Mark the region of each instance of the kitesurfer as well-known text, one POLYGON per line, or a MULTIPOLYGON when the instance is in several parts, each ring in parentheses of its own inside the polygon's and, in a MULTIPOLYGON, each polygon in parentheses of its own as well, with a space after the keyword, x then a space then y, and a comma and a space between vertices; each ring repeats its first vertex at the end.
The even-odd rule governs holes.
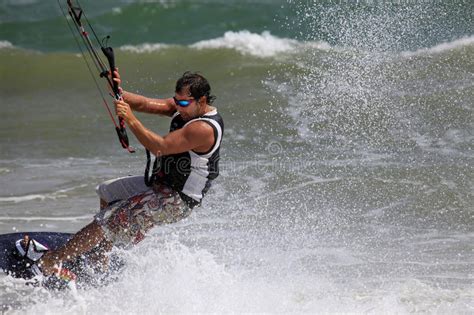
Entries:
MULTIPOLYGON (((216 108, 212 104, 215 98, 211 93, 211 88, 206 78, 198 73, 186 72, 176 82, 174 97, 165 99, 155 99, 125 91, 120 88, 122 99, 115 101, 116 114, 123 119, 141 144, 158 158, 151 177, 146 176, 131 176, 110 180, 100 184, 97 188, 101 203, 101 209, 92 222, 76 233, 68 243, 57 250, 47 252, 39 261, 39 266, 45 276, 57 272, 62 262, 71 260, 86 253, 100 261, 107 258, 103 255, 114 246, 121 246, 134 244, 142 240, 150 229, 157 225, 176 222, 190 215, 192 209, 200 205, 204 196, 219 173, 219 152, 224 128, 223 121, 216 108), (171 123, 168 135, 161 136, 145 127, 135 115, 134 111, 171 117, 171 123)), ((117 69, 114 80, 120 85, 121 79, 117 69)))

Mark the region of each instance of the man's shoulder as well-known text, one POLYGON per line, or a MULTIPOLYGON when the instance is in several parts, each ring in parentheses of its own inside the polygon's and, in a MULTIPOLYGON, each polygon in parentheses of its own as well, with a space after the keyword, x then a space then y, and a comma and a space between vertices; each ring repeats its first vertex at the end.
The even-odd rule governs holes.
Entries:
POLYGON ((194 134, 198 136, 209 136, 213 134, 214 130, 214 129, 206 120, 202 119, 195 119, 197 120, 192 120, 187 123, 184 127, 185 131, 194 134))
POLYGON ((224 122, 222 117, 215 107, 213 110, 207 113, 204 116, 200 117, 204 120, 210 119, 211 120, 216 121, 220 126, 222 130, 224 126, 224 122))

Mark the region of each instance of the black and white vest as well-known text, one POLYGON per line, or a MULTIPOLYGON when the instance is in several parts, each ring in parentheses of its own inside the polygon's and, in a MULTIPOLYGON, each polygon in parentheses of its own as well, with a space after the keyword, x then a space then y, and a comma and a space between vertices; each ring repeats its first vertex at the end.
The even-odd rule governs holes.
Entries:
POLYGON ((180 129, 189 124, 196 121, 202 121, 209 124, 214 129, 214 144, 208 152, 200 153, 189 151, 177 154, 162 156, 159 167, 155 175, 157 181, 166 184, 179 193, 181 197, 191 208, 200 204, 202 199, 211 186, 211 182, 219 175, 219 171, 220 147, 223 135, 224 125, 222 117, 218 113, 216 109, 201 116, 188 121, 184 121, 178 111, 173 115, 170 127, 170 132, 180 129))

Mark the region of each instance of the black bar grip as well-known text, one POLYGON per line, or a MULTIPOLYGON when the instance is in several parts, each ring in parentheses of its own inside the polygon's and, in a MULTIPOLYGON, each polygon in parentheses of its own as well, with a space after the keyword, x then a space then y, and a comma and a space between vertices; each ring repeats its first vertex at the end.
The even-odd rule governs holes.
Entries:
POLYGON ((116 67, 115 66, 115 61, 114 52, 112 48, 113 47, 101 47, 101 49, 108 61, 110 69, 112 81, 112 88, 116 98, 119 99, 120 95, 118 87, 118 83, 114 80, 115 76, 114 71, 116 67))
POLYGON ((129 146, 129 142, 128 137, 126 131, 126 129, 121 125, 120 127, 116 127, 116 131, 120 142, 123 148, 124 148, 130 151, 130 153, 134 153, 135 151, 129 146))

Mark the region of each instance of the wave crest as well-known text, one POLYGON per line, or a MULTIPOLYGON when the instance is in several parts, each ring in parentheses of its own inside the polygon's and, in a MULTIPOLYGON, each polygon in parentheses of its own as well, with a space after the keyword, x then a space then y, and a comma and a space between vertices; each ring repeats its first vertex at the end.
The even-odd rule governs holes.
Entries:
MULTIPOLYGON (((272 57, 279 54, 286 53, 293 53, 305 48, 327 50, 332 49, 329 44, 322 42, 301 42, 295 39, 283 38, 278 37, 271 34, 267 31, 262 32, 261 34, 253 33, 247 30, 237 31, 238 32, 229 31, 224 33, 223 36, 211 39, 203 40, 187 46, 192 49, 202 50, 209 49, 232 49, 244 55, 248 55, 258 57, 272 57)), ((123 51, 138 53, 149 53, 173 47, 178 47, 180 46, 160 43, 146 43, 138 45, 125 45, 119 48, 123 51)))
POLYGON ((12 43, 8 41, 2 40, 0 40, 0 49, 10 49, 14 47, 12 43))
POLYGON ((142 43, 144 44, 136 45, 137 46, 131 45, 125 45, 120 47, 120 50, 129 52, 138 53, 148 53, 160 50, 166 48, 170 47, 170 45, 158 43, 153 44, 149 43, 142 43))
POLYGON ((450 42, 444 42, 429 48, 425 48, 419 49, 415 51, 407 51, 402 53, 402 56, 408 57, 424 55, 433 54, 438 54, 443 53, 447 51, 455 50, 461 48, 465 46, 474 45, 474 35, 469 37, 465 37, 454 40, 450 42))
POLYGON ((213 39, 200 41, 190 46, 193 48, 200 49, 208 49, 225 48, 234 49, 244 54, 262 57, 270 57, 280 53, 291 51, 300 45, 297 40, 284 38, 279 38, 272 35, 267 31, 265 31, 260 34, 252 33, 246 30, 236 32, 228 31, 221 37, 213 39))

